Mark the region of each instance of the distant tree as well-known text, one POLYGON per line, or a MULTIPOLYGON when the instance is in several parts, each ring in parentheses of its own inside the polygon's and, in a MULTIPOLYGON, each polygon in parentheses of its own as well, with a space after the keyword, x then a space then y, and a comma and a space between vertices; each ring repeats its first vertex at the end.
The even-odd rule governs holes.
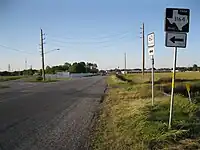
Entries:
POLYGON ((67 62, 63 65, 63 70, 66 71, 68 71, 70 66, 71 66, 71 64, 67 62))
POLYGON ((193 68, 193 71, 197 71, 198 69, 198 68, 197 64, 194 64, 192 68, 193 68))
POLYGON ((77 68, 76 69, 77 73, 86 73, 86 66, 84 62, 81 62, 77 64, 77 68))
POLYGON ((98 67, 97 64, 93 64, 93 67, 96 68, 98 67))
POLYGON ((72 73, 85 73, 86 71, 86 66, 85 62, 82 62, 78 63, 76 62, 72 64, 69 68, 69 72, 72 73))
POLYGON ((49 66, 46 66, 46 68, 45 72, 48 74, 54 74, 56 72, 53 70, 54 69, 49 66))
POLYGON ((69 71, 71 73, 77 73, 77 67, 78 63, 73 63, 69 68, 68 72, 69 71))
POLYGON ((50 70, 52 68, 50 66, 46 66, 46 70, 50 70))
POLYGON ((79 64, 85 67, 86 66, 85 62, 80 62, 79 64))
POLYGON ((28 71, 28 75, 32 76, 34 73, 33 69, 32 68, 27 70, 28 71))
POLYGON ((51 69, 51 73, 55 74, 57 72, 62 72, 67 70, 64 68, 64 65, 60 65, 58 66, 53 66, 51 69))

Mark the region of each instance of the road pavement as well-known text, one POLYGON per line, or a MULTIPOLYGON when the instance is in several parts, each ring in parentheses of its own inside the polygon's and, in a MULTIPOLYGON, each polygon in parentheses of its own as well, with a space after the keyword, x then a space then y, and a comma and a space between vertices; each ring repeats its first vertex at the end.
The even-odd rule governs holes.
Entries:
POLYGON ((100 100, 104 93, 106 85, 105 82, 104 77, 97 76, 95 77, 88 77, 52 83, 36 83, 14 82, 8 84, 12 87, 11 88, 5 89, 0 89, 0 150, 83 150, 88 149, 88 139, 94 118, 95 115, 98 110, 100 100))

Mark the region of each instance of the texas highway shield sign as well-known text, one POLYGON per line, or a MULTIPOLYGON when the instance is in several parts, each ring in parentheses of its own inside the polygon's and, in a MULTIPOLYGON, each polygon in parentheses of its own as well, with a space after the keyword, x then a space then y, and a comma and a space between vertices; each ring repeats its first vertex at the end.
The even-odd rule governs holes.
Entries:
POLYGON ((165 31, 168 32, 180 32, 185 33, 189 32, 189 24, 190 10, 188 9, 171 8, 170 8, 166 8, 165 25, 165 31))

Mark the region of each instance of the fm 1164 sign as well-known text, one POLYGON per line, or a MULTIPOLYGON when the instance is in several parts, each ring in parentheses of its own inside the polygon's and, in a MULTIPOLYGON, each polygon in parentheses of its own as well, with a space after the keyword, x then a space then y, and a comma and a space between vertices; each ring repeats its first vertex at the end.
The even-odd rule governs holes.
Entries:
POLYGON ((189 32, 189 24, 190 10, 188 9, 169 8, 166 8, 166 12, 165 25, 165 31, 168 32, 181 32, 185 33, 189 32))
POLYGON ((187 35, 186 33, 166 33, 166 41, 165 43, 167 47, 177 47, 184 48, 186 47, 186 43, 187 35))

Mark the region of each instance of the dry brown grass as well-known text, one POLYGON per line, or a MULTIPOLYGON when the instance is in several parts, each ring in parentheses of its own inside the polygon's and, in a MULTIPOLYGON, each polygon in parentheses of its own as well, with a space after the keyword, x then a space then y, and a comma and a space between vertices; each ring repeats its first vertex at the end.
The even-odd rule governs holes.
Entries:
MULTIPOLYGON (((145 73, 143 77, 142 74, 135 73, 133 74, 129 74, 125 75, 126 78, 132 80, 137 83, 143 83, 151 81, 151 73, 145 73)), ((189 80, 197 80, 199 79, 200 81, 200 72, 179 72, 177 73, 176 74, 176 79, 180 79, 184 80, 182 79, 189 80)), ((170 78, 172 77, 172 73, 155 73, 155 81, 157 81, 163 78, 165 79, 170 78)))
POLYGON ((115 88, 111 88, 108 92, 107 96, 103 103, 103 107, 97 126, 93 143, 93 148, 96 150, 142 150, 153 149, 157 150, 164 149, 171 149, 176 148, 179 150, 185 150, 189 147, 199 147, 200 144, 196 141, 193 140, 189 137, 194 136, 198 137, 200 132, 199 121, 196 117, 196 113, 198 110, 198 106, 194 104, 189 103, 187 100, 180 96, 176 96, 174 105, 175 111, 173 130, 167 130, 168 117, 169 109, 169 97, 163 97, 158 90, 155 101, 156 105, 153 107, 151 107, 151 88, 148 87, 150 86, 145 84, 141 84, 131 85, 120 81, 114 77, 108 79, 111 85, 116 84, 114 85, 126 84, 126 86, 115 88), (194 135, 193 131, 197 131, 194 135))

